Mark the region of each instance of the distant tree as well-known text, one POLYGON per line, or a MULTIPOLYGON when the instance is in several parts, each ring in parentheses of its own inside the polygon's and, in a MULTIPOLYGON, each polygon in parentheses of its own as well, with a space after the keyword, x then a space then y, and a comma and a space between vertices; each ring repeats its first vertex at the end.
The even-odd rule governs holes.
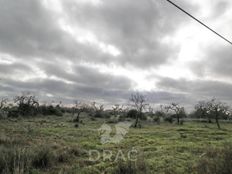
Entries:
POLYGON ((185 110, 183 106, 182 108, 179 104, 175 103, 171 103, 171 105, 167 106, 166 107, 167 111, 171 111, 170 110, 174 112, 174 115, 177 119, 177 123, 180 124, 180 118, 182 118, 186 116, 185 110))
POLYGON ((92 102, 91 107, 91 109, 93 113, 91 114, 95 117, 96 117, 100 118, 103 117, 104 107, 104 105, 103 104, 97 105, 97 103, 96 102, 92 102))
POLYGON ((75 105, 73 108, 73 115, 75 115, 75 112, 77 114, 75 120, 75 122, 78 122, 79 124, 80 120, 80 116, 82 112, 88 112, 89 110, 89 106, 86 104, 82 102, 80 102, 76 100, 74 101, 75 105))
POLYGON ((203 101, 199 101, 195 106, 195 116, 198 118, 204 118, 208 120, 208 124, 209 123, 213 122, 211 120, 211 115, 208 113, 209 109, 209 102, 203 101))
POLYGON ((208 114, 212 116, 214 118, 217 125, 218 129, 221 129, 219 121, 220 118, 224 118, 222 117, 225 116, 228 118, 230 115, 229 106, 226 105, 226 104, 219 101, 215 99, 210 100, 212 101, 207 102, 207 109, 208 107, 207 114, 208 114))
POLYGON ((115 104, 112 108, 113 115, 116 117, 118 115, 123 111, 123 104, 121 107, 119 104, 115 104))
POLYGON ((162 117, 163 119, 166 115, 166 112, 164 111, 166 111, 163 106, 164 105, 160 105, 160 108, 156 111, 155 111, 153 120, 155 120, 153 121, 159 124, 161 119, 162 117))
POLYGON ((133 107, 137 110, 136 118, 135 122, 134 127, 137 127, 139 122, 139 118, 143 117, 142 116, 143 111, 145 108, 147 104, 145 103, 146 101, 145 96, 137 92, 138 93, 131 94, 130 100, 133 104, 132 103, 133 107))
POLYGON ((27 93, 19 96, 17 96, 15 97, 14 102, 15 103, 18 105, 18 111, 20 115, 25 116, 34 115, 38 113, 36 112, 39 105, 39 103, 35 96, 30 94, 31 93, 27 93))
POLYGON ((196 115, 200 115, 200 118, 204 118, 208 120, 209 123, 213 122, 212 121, 212 119, 214 119, 216 123, 218 128, 220 129, 220 126, 219 119, 229 119, 231 115, 229 108, 226 104, 219 101, 215 99, 213 99, 209 101, 201 101, 196 104, 195 109, 195 113, 196 115))
POLYGON ((148 113, 147 111, 148 116, 153 117, 154 115, 154 108, 151 106, 148 107, 148 113))

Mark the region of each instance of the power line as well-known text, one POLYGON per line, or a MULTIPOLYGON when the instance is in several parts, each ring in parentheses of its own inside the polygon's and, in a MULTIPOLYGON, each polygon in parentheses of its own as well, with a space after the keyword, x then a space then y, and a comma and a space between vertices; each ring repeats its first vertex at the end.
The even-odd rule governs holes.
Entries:
POLYGON ((183 12, 196 21, 202 25, 215 34, 221 38, 225 41, 232 45, 232 42, 217 32, 205 24, 195 17, 189 13, 179 6, 170 0, 165 0, 183 12))

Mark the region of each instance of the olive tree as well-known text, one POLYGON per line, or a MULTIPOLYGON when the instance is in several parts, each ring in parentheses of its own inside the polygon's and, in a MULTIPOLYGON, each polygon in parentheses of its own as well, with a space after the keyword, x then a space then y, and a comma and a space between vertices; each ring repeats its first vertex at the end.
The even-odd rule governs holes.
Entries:
POLYGON ((183 106, 182 108, 178 103, 172 103, 168 106, 166 106, 167 111, 171 111, 174 112, 174 115, 177 119, 177 124, 180 124, 180 118, 182 118, 186 116, 185 110, 183 106))
POLYGON ((142 117, 143 110, 144 110, 147 104, 146 103, 145 104, 146 100, 145 96, 137 92, 138 93, 131 94, 130 101, 132 102, 132 106, 137 110, 136 118, 135 122, 134 127, 138 127, 139 119, 140 118, 142 117))
POLYGON ((221 129, 220 125, 219 120, 220 119, 224 116, 226 116, 228 118, 230 115, 229 106, 226 105, 226 104, 219 101, 215 99, 212 99, 212 100, 208 102, 208 107, 207 114, 211 115, 214 118, 217 125, 218 129, 221 129))
POLYGON ((221 128, 220 126, 219 119, 227 119, 229 118, 231 114, 229 108, 226 104, 219 101, 215 99, 213 99, 209 101, 202 101, 198 103, 195 107, 196 113, 200 113, 201 114, 201 118, 205 118, 209 121, 207 122, 212 122, 211 119, 214 119, 216 123, 218 128, 220 129, 221 128))
POLYGON ((207 119, 208 123, 209 123, 213 122, 211 120, 211 115, 209 113, 209 102, 205 101, 199 101, 195 106, 195 114, 197 117, 198 118, 202 118, 207 119))

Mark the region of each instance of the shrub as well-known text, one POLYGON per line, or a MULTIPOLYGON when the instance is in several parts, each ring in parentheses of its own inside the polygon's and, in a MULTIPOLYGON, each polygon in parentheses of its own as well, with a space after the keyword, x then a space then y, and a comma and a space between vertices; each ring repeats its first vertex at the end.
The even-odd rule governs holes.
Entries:
POLYGON ((134 118, 135 120, 137 113, 138 115, 138 111, 136 109, 132 109, 128 111, 127 116, 127 117, 132 118, 134 118))
POLYGON ((126 121, 126 117, 124 115, 120 115, 118 119, 119 123, 120 122, 126 121))
POLYGON ((154 116, 153 121, 158 124, 160 124, 160 117, 158 116, 154 116))
POLYGON ((166 116, 164 119, 165 122, 173 123, 173 117, 171 116, 166 116))
POLYGON ((62 116, 63 114, 60 107, 53 107, 51 104, 50 106, 42 105, 43 106, 39 106, 39 113, 43 115, 51 115, 62 116))
POLYGON ((103 112, 99 110, 100 111, 96 111, 94 114, 94 117, 99 118, 103 118, 104 116, 103 112))
POLYGON ((19 117, 19 113, 17 107, 13 107, 9 109, 8 114, 7 116, 11 118, 15 118, 19 117))

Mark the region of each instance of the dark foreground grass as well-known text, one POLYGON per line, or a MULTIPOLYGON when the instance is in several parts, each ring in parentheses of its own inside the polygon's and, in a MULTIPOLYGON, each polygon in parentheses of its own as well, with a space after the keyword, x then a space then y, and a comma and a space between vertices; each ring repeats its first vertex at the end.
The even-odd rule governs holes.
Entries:
POLYGON ((46 117, 22 119, 9 119, 1 120, 0 125, 0 173, 61 173, 78 173, 83 174, 114 173, 141 173, 174 174, 199 173, 199 162, 204 162, 210 148, 211 149, 218 149, 223 148, 225 143, 232 143, 232 124, 222 124, 223 130, 217 130, 216 125, 190 122, 180 126, 173 124, 162 123, 158 125, 150 123, 143 123, 143 127, 140 129, 131 128, 123 141, 119 144, 108 144, 102 145, 100 142, 100 136, 97 130, 106 120, 102 119, 92 120, 88 118, 82 118, 83 123, 77 128, 73 122, 71 116, 67 115, 62 117, 46 117), (128 154, 132 149, 138 152, 137 156, 138 160, 124 162, 122 158, 117 158, 119 153, 127 158, 128 154), (98 161, 92 161, 89 158, 89 150, 99 150, 101 157, 98 161), (111 151, 113 154, 111 160, 102 158, 104 151, 111 151))

